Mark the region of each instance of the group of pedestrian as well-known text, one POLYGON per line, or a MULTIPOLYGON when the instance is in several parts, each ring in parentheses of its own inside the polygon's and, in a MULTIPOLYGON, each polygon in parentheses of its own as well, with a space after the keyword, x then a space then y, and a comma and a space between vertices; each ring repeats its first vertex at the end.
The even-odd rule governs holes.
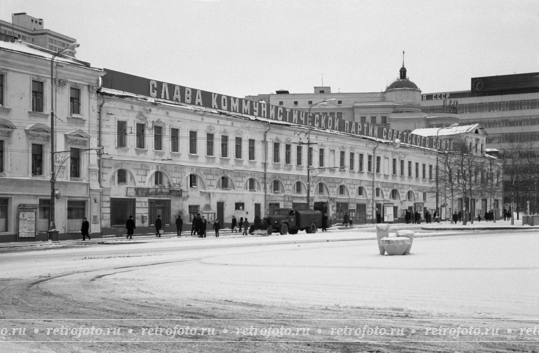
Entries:
POLYGON ((205 238, 206 236, 207 225, 207 221, 204 216, 202 216, 198 214, 193 218, 192 223, 191 235, 198 235, 199 238, 205 238))
POLYGON ((231 225, 231 231, 233 234, 236 230, 236 227, 238 227, 238 232, 247 235, 246 234, 247 230, 248 232, 249 224, 247 218, 240 217, 239 222, 237 220, 235 216, 232 216, 231 225), (244 229, 243 233, 242 232, 242 228, 244 229))

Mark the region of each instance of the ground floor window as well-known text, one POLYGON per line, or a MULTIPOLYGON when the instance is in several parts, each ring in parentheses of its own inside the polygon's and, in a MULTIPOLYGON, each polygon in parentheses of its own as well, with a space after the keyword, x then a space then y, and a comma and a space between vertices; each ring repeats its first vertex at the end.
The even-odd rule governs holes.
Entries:
POLYGON ((123 198, 121 199, 117 198, 117 199, 112 198, 110 205, 111 209, 110 214, 110 218, 111 226, 125 226, 127 220, 131 215, 136 220, 136 211, 135 207, 136 203, 136 199, 123 198))
POLYGON ((199 214, 200 206, 198 205, 189 205, 189 221, 192 222, 195 217, 199 214))
POLYGON ((7 232, 8 230, 8 199, 6 198, 0 198, 0 232, 7 232))
POLYGON ((79 232, 81 228, 82 222, 86 214, 86 201, 68 201, 67 208, 67 232, 79 232))

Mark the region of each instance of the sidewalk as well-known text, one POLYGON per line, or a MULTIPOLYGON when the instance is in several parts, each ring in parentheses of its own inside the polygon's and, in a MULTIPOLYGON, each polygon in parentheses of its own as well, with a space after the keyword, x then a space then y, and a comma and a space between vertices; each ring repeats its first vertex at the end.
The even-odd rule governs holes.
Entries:
MULTIPOLYGON (((206 239, 190 235, 190 231, 185 231, 181 237, 172 232, 164 234, 160 239, 153 234, 136 234, 132 240, 121 237, 105 237, 99 238, 95 237, 88 241, 76 240, 65 240, 54 242, 50 241, 38 242, 20 242, 0 243, 0 251, 30 249, 50 249, 66 247, 74 247, 102 245, 137 244, 168 240, 176 240, 190 246, 198 246, 210 240, 221 241, 228 239, 244 239, 248 243, 260 242, 287 243, 299 243, 329 241, 344 241, 376 239, 376 224, 365 224, 348 227, 336 224, 324 232, 319 231, 313 234, 304 233, 281 235, 274 231, 269 237, 265 231, 257 231, 251 235, 245 236, 238 232, 231 233, 230 229, 221 229, 219 238, 216 238, 213 231, 207 233, 206 239)), ((521 224, 523 220, 515 220, 515 225, 511 226, 511 221, 499 220, 495 222, 475 221, 464 226, 460 223, 452 224, 448 221, 437 223, 408 224, 396 223, 391 225, 391 234, 401 229, 413 230, 418 238, 433 236, 458 235, 463 231, 480 230, 539 230, 539 227, 517 225, 517 221, 521 224)))

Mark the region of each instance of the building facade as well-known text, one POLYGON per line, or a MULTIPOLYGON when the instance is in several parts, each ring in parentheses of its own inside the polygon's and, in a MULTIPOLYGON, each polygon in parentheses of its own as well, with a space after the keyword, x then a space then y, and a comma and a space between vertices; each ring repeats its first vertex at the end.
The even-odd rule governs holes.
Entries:
POLYGON ((426 112, 435 112, 449 105, 457 107, 459 117, 462 124, 481 124, 487 132, 487 148, 499 151, 505 165, 504 207, 508 209, 513 201, 519 212, 539 213, 539 186, 537 182, 539 175, 537 147, 539 147, 539 73, 529 73, 471 78, 469 90, 449 92, 426 93, 422 95, 421 104, 426 112))
POLYGON ((47 240, 50 223, 51 175, 51 134, 55 136, 55 150, 54 157, 56 180, 56 227, 60 233, 60 239, 79 237, 82 218, 87 217, 91 222, 93 232, 100 233, 100 216, 99 212, 100 194, 96 148, 97 117, 96 113, 99 78, 103 72, 71 57, 58 55, 52 63, 54 52, 20 41, 0 42, 0 241, 47 240), (55 130, 51 130, 51 110, 55 116, 55 130))
MULTIPOLYGON (((141 232, 150 231, 158 214, 170 226, 179 214, 188 224, 198 212, 209 221, 219 219, 222 224, 229 225, 233 215, 253 220, 256 215, 263 218, 279 207, 307 208, 307 189, 310 185, 310 207, 321 210, 334 220, 341 221, 346 213, 357 223, 373 222, 378 211, 385 222, 402 221, 406 210, 434 213, 434 199, 427 195, 432 193, 435 182, 436 143, 434 138, 424 138, 381 125, 349 121, 328 115, 307 112, 247 99, 241 99, 135 76, 106 69, 100 99, 101 138, 104 151, 101 161, 102 201, 102 228, 104 233, 120 234, 124 231, 126 218, 133 215, 141 232)), ((449 150, 450 144, 445 142, 438 147, 449 150)))

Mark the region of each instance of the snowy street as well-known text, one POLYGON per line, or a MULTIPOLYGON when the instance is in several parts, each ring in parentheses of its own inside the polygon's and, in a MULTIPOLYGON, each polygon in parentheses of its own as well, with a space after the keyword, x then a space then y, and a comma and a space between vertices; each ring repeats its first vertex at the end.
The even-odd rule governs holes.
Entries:
POLYGON ((3 286, 1 311, 4 333, 0 339, 0 347, 19 352, 45 351, 64 352, 131 351, 132 345, 154 351, 284 351, 346 351, 341 344, 348 343, 363 350, 385 347, 391 351, 455 351, 497 351, 511 349, 525 352, 538 344, 539 308, 537 304, 539 265, 539 238, 535 231, 472 231, 456 235, 433 235, 429 233, 415 239, 410 256, 379 256, 373 229, 337 229, 324 233, 261 237, 230 237, 141 239, 130 243, 119 239, 102 244, 94 243, 48 250, 2 252, 0 259, 3 286), (105 336, 96 332, 97 328, 116 330, 105 336), (14 328, 26 328, 25 334, 10 334, 14 328), (476 334, 467 336, 465 329, 476 334))

